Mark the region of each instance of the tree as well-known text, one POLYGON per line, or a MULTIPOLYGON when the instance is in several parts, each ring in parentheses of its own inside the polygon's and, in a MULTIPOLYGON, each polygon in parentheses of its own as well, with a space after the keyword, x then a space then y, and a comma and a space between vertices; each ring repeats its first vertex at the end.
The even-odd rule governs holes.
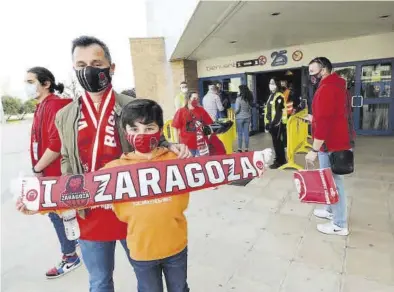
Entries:
POLYGON ((135 88, 131 88, 133 89, 127 89, 122 91, 121 94, 127 95, 131 97, 136 98, 136 95, 135 88))
POLYGON ((79 88, 77 80, 75 78, 71 78, 71 81, 66 85, 65 86, 64 92, 60 95, 65 98, 70 98, 74 99, 78 98, 81 94, 81 92, 79 88))
POLYGON ((24 110, 27 113, 34 113, 34 112, 36 108, 37 101, 34 99, 30 99, 26 101, 25 100, 24 106, 23 104, 24 110))
POLYGON ((13 115, 17 115, 21 112, 22 106, 22 101, 18 98, 13 97, 9 96, 2 96, 2 103, 4 111, 4 114, 8 116, 7 120, 9 120, 13 115))
POLYGON ((19 113, 20 116, 19 117, 20 120, 24 119, 24 116, 29 113, 33 113, 35 110, 37 102, 35 99, 30 99, 26 101, 24 102, 26 103, 21 104, 21 106, 18 113, 19 113))

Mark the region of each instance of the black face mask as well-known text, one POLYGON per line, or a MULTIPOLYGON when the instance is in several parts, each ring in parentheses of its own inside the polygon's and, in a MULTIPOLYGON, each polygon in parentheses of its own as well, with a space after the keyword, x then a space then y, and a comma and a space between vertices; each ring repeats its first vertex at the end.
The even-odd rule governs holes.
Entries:
POLYGON ((322 78, 323 77, 319 74, 322 72, 319 72, 313 75, 310 75, 310 80, 313 86, 318 87, 320 82, 322 78))
POLYGON ((111 82, 110 68, 100 68, 88 66, 80 70, 76 70, 76 75, 78 80, 80 84, 86 91, 94 93, 102 91, 108 87, 111 82))

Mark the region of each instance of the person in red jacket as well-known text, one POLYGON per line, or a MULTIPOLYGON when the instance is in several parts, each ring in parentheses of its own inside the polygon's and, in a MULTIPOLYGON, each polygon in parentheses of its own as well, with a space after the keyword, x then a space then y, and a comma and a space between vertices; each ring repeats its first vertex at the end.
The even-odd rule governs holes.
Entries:
MULTIPOLYGON (((312 129, 313 143, 312 150, 306 156, 306 160, 312 164, 318 156, 321 168, 331 168, 329 157, 330 153, 340 151, 352 149, 354 137, 354 133, 352 121, 352 115, 345 80, 335 73, 332 72, 332 64, 326 57, 319 57, 312 60, 309 65, 309 73, 311 77, 311 82, 317 87, 312 104, 312 114, 309 118, 312 124, 312 129)), ((345 236, 349 234, 347 223, 347 207, 343 176, 333 174, 339 194, 339 202, 333 205, 327 206, 323 209, 318 209, 314 210, 314 215, 320 218, 328 219, 333 221, 326 224, 321 224, 317 225, 317 229, 321 232, 327 234, 332 234, 345 236)))
MULTIPOLYGON (((25 83, 25 89, 28 96, 37 100, 37 104, 31 130, 31 137, 30 150, 32 165, 32 171, 37 176, 61 176, 60 159, 61 142, 55 123, 55 117, 57 112, 66 105, 71 102, 71 99, 62 99, 54 94, 55 90, 62 94, 64 87, 62 83, 56 84, 54 75, 48 69, 41 67, 33 67, 27 71, 25 83)), ((65 234, 63 220, 55 213, 48 213, 56 231, 60 244, 63 256, 59 264, 52 268, 45 274, 48 279, 57 278, 73 270, 81 265, 80 259, 76 253, 76 241, 68 241, 65 234)))

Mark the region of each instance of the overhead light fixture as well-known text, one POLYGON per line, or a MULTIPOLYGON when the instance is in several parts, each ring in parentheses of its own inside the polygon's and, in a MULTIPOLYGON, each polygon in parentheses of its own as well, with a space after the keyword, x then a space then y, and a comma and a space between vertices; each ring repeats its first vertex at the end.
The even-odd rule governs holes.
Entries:
POLYGON ((238 42, 235 40, 229 42, 230 44, 234 44, 238 42))
POLYGON ((277 16, 281 14, 280 12, 275 12, 270 15, 272 16, 277 16))
POLYGON ((391 17, 391 15, 382 15, 378 17, 381 19, 385 19, 391 17))

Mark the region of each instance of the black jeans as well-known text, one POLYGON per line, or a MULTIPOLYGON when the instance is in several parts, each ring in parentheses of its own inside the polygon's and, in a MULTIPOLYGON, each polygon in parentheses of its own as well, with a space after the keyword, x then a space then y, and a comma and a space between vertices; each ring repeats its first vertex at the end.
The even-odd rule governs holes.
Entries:
POLYGON ((270 129, 270 133, 272 137, 273 145, 276 157, 275 162, 282 165, 286 163, 286 157, 284 147, 285 149, 285 144, 283 140, 283 136, 286 131, 286 130, 283 124, 278 125, 280 126, 273 127, 270 129))

